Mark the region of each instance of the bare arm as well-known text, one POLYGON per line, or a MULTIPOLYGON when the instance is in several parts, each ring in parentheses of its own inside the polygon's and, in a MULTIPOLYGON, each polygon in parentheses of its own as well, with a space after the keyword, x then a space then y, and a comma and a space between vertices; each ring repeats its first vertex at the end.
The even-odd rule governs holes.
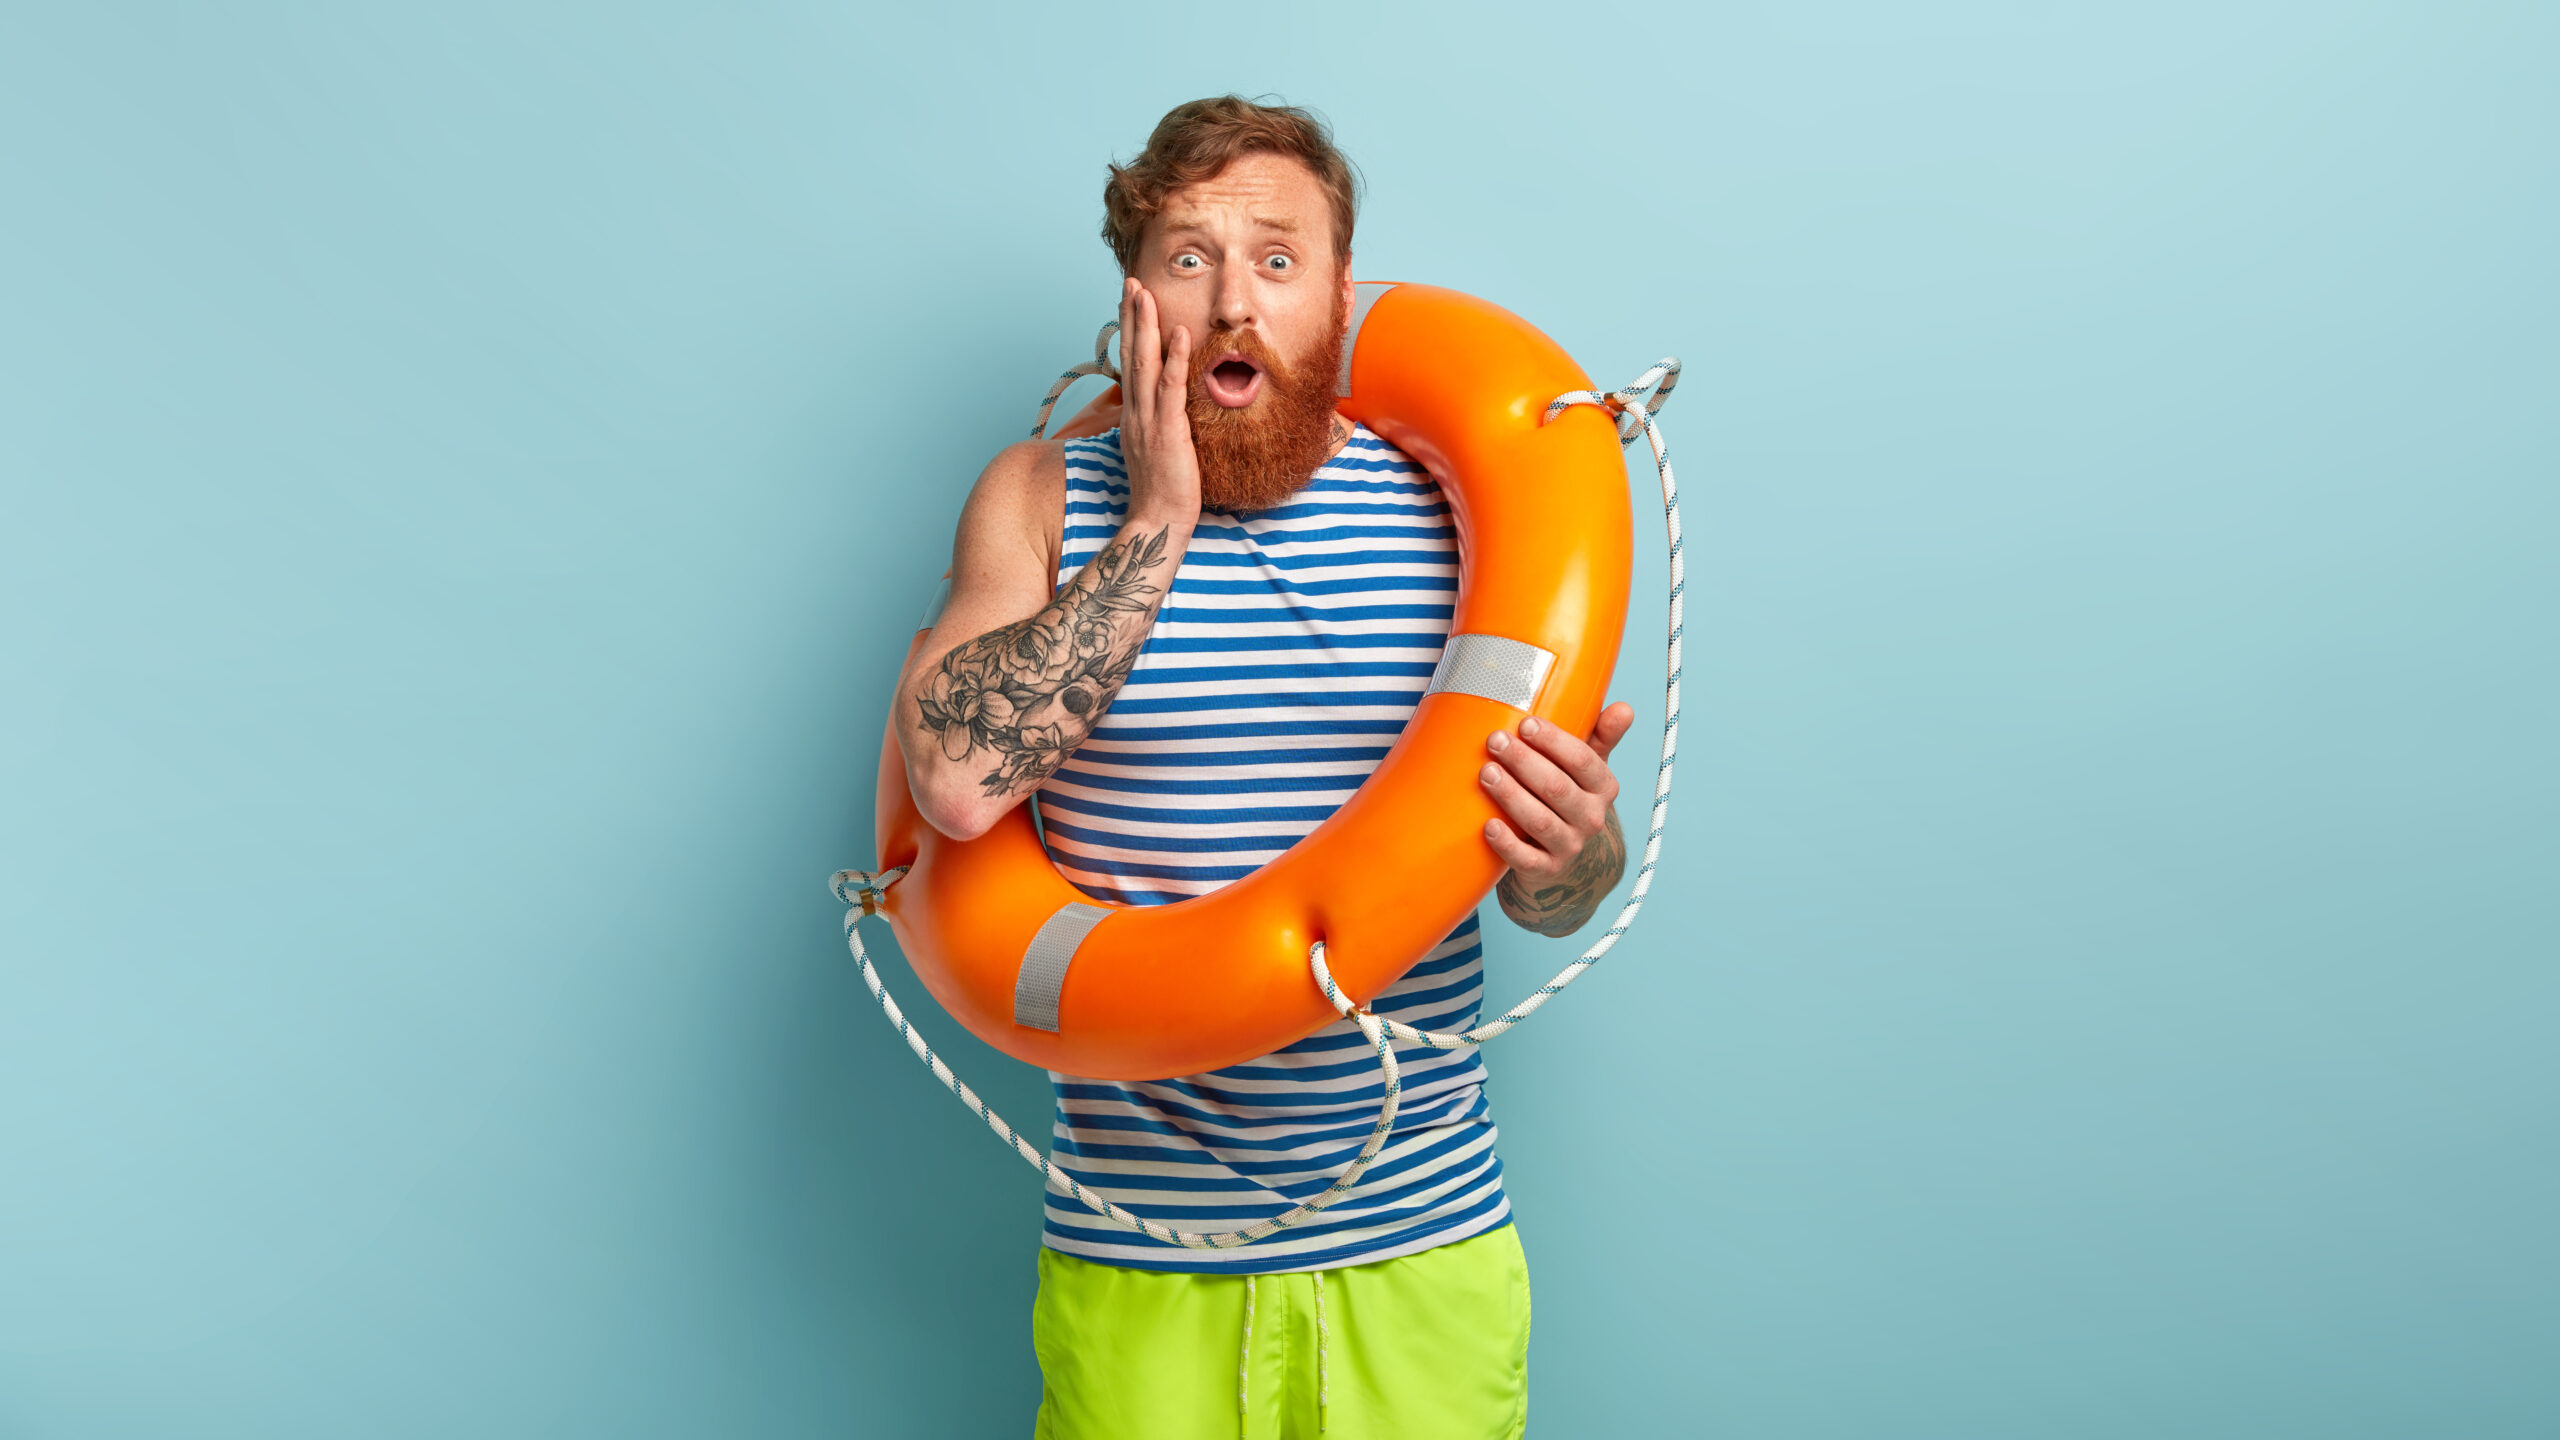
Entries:
POLYGON ((1130 522, 1066 587, 1032 614, 952 644, 951 635, 968 636, 988 606, 962 607, 961 569, 955 565, 954 602, 900 685, 901 742, 912 790, 927 821, 956 838, 975 838, 1044 781, 1098 723, 1136 662, 1188 539, 1188 528, 1130 522))
POLYGON ((1198 519, 1198 475, 1185 414, 1190 338, 1177 328, 1168 347, 1159 340, 1153 298, 1133 282, 1124 285, 1122 316, 1128 366, 1121 442, 1132 491, 1127 519, 1112 540, 1064 588, 1051 595, 1053 518, 1062 510, 1063 455, 1056 443, 1019 444, 998 457, 975 487, 956 536, 951 601, 901 678, 896 701, 897 729, 911 790, 927 823, 958 839, 976 838, 1041 784, 1094 729, 1136 663, 1198 519))

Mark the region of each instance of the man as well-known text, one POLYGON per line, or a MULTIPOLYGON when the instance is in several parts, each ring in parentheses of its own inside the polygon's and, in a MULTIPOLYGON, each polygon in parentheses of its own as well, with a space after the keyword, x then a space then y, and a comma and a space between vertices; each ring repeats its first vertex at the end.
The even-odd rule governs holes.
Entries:
MULTIPOLYGON (((978 480, 959 522, 949 603, 899 683, 898 727, 911 789, 929 824, 971 838, 1036 792, 1048 849, 1071 881, 1113 902, 1164 903, 1213 890, 1279 854, 1343 803, 1390 746, 1425 687, 1448 631, 1458 560, 1447 506, 1424 469, 1333 408, 1352 295, 1353 173, 1320 122, 1304 111, 1225 97, 1175 107, 1131 165, 1111 167, 1103 232, 1123 267, 1121 425, 1092 439, 1016 444, 978 480)), ((1337 1439, 1518 1436, 1525 1422, 1528 1291, 1475 1052, 1400 1051, 1407 1088, 1392 1140, 1356 1191, 1301 1227, 1236 1251, 1194 1252, 1112 1226, 1059 1193, 1048 1203, 1033 1335, 1045 1380, 1038 1435, 1141 1440, 1316 1435, 1337 1439)), ((1056 1075, 1055 1155, 1081 1181, 1152 1217, 1186 1229, 1232 1229, 1291 1206, 1338 1175, 1373 1123, 1380 1081, 1358 1029, 1342 1021, 1269 1057, 1206 1075, 1127 1085, 1056 1075)), ((1633 717, 1614 703, 1587 740, 1533 722, 1489 735, 1481 780, 1500 812, 1484 839, 1509 867, 1496 894, 1513 922, 1558 937, 1588 922, 1626 862, 1606 757, 1633 717)), ((1478 1017, 1482 954, 1472 916, 1371 1007, 1426 1029, 1463 1029, 1478 1017)))

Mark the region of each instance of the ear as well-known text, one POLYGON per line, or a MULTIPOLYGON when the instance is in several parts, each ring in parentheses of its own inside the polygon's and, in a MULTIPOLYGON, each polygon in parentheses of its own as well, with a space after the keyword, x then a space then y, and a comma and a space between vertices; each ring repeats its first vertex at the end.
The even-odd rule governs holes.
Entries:
POLYGON ((1340 265, 1340 286, 1338 301, 1341 323, 1347 326, 1353 307, 1356 293, 1352 257, 1346 254, 1340 265))

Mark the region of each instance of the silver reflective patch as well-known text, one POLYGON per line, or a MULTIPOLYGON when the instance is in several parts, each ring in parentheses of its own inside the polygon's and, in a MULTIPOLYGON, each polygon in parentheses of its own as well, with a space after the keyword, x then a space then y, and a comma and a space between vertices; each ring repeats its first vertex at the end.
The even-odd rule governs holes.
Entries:
POLYGON ((1059 1032, 1059 1003, 1067 971, 1078 947, 1095 926, 1112 913, 1110 908, 1070 901, 1045 920, 1027 947, 1018 973, 1014 1010, 1015 1023, 1053 1033, 1059 1032))
POLYGON ((1451 634, 1425 694, 1449 692, 1480 696, 1524 710, 1533 709, 1533 703, 1556 658, 1553 653, 1520 641, 1493 634, 1451 634))
POLYGON ((921 631, 931 630, 937 623, 948 604, 952 591, 952 579, 946 575, 939 582, 919 620, 916 628, 921 631))
POLYGON ((1381 296, 1397 287, 1392 283, 1356 283, 1354 302, 1344 341, 1337 384, 1337 397, 1348 397, 1351 393, 1353 363, 1360 331, 1370 310, 1381 296))

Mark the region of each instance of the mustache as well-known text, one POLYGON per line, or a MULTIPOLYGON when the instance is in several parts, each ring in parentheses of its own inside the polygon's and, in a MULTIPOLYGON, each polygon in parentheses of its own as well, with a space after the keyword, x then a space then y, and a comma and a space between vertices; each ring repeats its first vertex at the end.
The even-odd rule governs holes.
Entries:
POLYGON ((1255 330, 1249 328, 1223 334, 1196 350, 1189 381, 1193 396, 1205 398, 1207 375, 1220 364, 1232 359, 1246 359, 1262 371, 1266 385, 1281 390, 1295 389, 1299 378, 1297 370, 1255 330))

